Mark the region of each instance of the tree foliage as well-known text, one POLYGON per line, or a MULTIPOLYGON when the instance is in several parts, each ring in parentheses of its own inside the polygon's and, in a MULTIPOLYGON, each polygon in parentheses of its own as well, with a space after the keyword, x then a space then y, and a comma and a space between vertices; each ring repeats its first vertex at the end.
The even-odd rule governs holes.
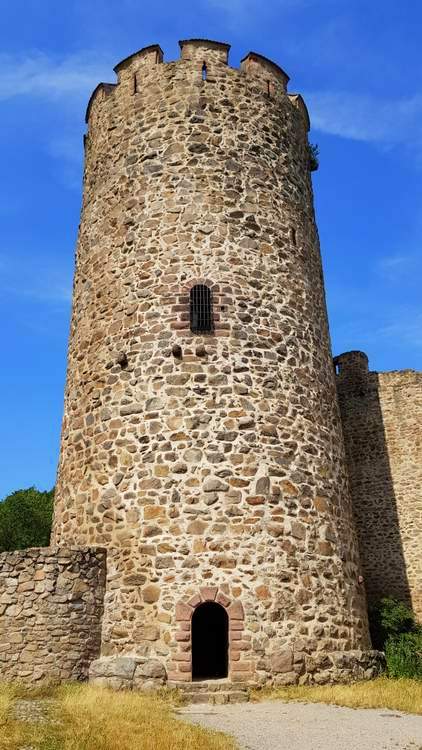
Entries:
POLYGON ((16 491, 5 498, 0 504, 0 552, 27 548, 31 547, 48 546, 50 537, 53 510, 54 490, 42 492, 33 487, 16 491))

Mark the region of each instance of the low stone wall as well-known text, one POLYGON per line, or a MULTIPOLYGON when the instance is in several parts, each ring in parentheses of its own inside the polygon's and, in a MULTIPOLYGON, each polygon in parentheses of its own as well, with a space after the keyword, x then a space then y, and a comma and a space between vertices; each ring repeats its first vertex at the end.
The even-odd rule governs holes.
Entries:
POLYGON ((42 680, 80 680, 87 678, 90 661, 98 657, 100 648, 106 563, 106 554, 104 550, 91 548, 35 548, 27 550, 0 554, 0 680, 21 679, 27 682, 42 680))
POLYGON ((360 680, 366 680, 375 678, 380 674, 384 666, 385 660, 383 653, 375 650, 351 650, 340 652, 317 652, 311 655, 292 654, 293 671, 280 672, 274 675, 274 685, 300 684, 321 684, 348 683, 360 680))
MULTIPOLYGON (((384 656, 381 652, 373 650, 354 650, 332 653, 320 652, 310 655, 285 649, 275 654, 272 663, 272 673, 265 682, 258 683, 246 680, 242 683, 247 687, 281 686, 303 684, 348 683, 359 680, 372 679, 379 675, 384 665, 384 656)), ((157 659, 151 659, 133 656, 111 656, 99 658, 91 664, 89 672, 89 682, 117 689, 156 689, 167 683, 166 672, 163 664, 157 659)), ((168 687, 186 688, 189 684, 201 685, 197 683, 169 680, 168 687)), ((238 679, 233 681, 229 679, 222 684, 223 691, 229 683, 238 684, 238 679)))

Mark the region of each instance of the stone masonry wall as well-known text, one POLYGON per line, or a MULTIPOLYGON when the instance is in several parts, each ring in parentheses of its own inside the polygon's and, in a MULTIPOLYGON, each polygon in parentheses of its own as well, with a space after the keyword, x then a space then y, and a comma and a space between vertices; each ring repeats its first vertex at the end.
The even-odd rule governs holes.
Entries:
POLYGON ((130 655, 161 660, 171 680, 191 680, 189 621, 180 618, 201 600, 201 587, 210 587, 244 613, 231 629, 229 674, 232 680, 266 682, 276 674, 278 653, 287 648, 303 664, 307 655, 368 648, 365 590, 359 583, 360 570, 331 355, 318 238, 314 217, 307 134, 309 121, 301 96, 286 94, 288 77, 278 66, 253 52, 245 57, 239 70, 227 66, 228 45, 201 40, 181 42, 182 59, 163 64, 161 48, 152 45, 117 65, 118 83, 98 86, 88 105, 83 208, 78 244, 68 368, 53 539, 55 544, 101 545, 109 551, 101 655, 130 655), (214 329, 211 335, 192 335, 189 324, 189 291, 195 283, 208 283, 214 294, 214 329))
POLYGON ((28 682, 40 680, 79 680, 87 677, 90 662, 98 656, 100 648, 106 557, 104 550, 35 548, 27 550, 0 554, 0 680, 20 679, 28 682))
POLYGON ((422 373, 410 370, 380 373, 368 371, 368 359, 362 352, 350 352, 336 357, 335 362, 339 370, 337 381, 349 467, 355 515, 358 529, 361 556, 369 604, 386 595, 398 597, 412 605, 420 620, 422 619, 422 373))

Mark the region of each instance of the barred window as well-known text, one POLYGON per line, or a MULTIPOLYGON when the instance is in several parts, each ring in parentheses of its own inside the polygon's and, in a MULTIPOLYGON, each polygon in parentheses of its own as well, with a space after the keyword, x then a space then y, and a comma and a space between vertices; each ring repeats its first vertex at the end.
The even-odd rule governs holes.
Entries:
POLYGON ((213 328, 212 301, 211 289, 207 286, 202 284, 197 284, 190 291, 190 328, 193 333, 208 333, 212 332, 213 328))

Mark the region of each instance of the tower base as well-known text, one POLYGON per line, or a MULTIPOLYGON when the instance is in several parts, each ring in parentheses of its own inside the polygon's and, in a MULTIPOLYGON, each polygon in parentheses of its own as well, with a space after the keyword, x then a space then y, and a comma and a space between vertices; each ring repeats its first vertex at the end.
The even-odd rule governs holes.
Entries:
POLYGON ((384 663, 384 654, 375 650, 352 650, 348 651, 327 653, 320 652, 310 655, 298 652, 293 655, 293 668, 286 671, 287 661, 280 652, 279 664, 274 670, 274 674, 259 677, 255 680, 243 680, 229 678, 210 680, 194 680, 186 673, 187 680, 168 680, 164 665, 158 660, 132 656, 115 656, 101 657, 90 664, 89 677, 91 683, 116 689, 131 689, 154 690, 164 686, 170 689, 178 689, 190 703, 219 703, 240 702, 248 700, 249 691, 253 689, 293 685, 345 684, 356 681, 373 679, 381 673, 384 663))

